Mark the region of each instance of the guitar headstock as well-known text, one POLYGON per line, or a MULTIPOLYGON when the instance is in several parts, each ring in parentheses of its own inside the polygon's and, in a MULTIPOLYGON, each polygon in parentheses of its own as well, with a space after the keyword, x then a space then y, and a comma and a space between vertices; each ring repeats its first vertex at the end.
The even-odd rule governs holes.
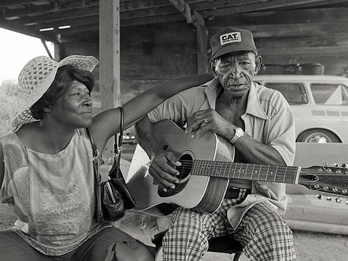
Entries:
POLYGON ((338 204, 343 203, 347 205, 348 205, 348 200, 347 198, 337 197, 333 197, 330 195, 326 195, 321 194, 317 195, 317 197, 319 200, 325 200, 330 202, 334 202, 338 204))
POLYGON ((323 166, 313 166, 309 168, 302 168, 301 171, 298 184, 300 184, 312 190, 344 196, 348 196, 348 165, 343 163, 341 167, 336 162, 331 168, 327 163, 323 166))

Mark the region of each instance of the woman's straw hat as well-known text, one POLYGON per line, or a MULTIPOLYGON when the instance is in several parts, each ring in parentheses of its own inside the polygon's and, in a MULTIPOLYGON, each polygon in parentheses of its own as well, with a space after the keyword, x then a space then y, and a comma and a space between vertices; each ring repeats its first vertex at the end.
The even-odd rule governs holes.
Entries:
POLYGON ((35 57, 26 64, 21 71, 18 78, 19 88, 19 94, 24 102, 19 106, 17 114, 12 122, 12 126, 15 127, 28 123, 35 120, 31 114, 30 107, 37 102, 48 89, 52 83, 56 75, 58 68, 59 68, 65 65, 71 65, 79 69, 90 71, 92 71, 98 63, 98 61, 94 56, 71 55, 58 62, 48 57, 44 56, 35 57))

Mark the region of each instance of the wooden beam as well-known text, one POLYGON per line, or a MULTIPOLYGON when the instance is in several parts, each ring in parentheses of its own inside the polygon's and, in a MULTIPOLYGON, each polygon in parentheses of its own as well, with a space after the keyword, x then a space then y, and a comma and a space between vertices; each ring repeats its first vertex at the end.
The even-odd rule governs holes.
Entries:
POLYGON ((140 9, 132 9, 122 10, 121 8, 121 19, 143 18, 152 17, 150 16, 166 15, 177 14, 178 10, 172 5, 167 5, 165 6, 156 6, 148 7, 140 9))
POLYGON ((16 5, 27 4, 31 4, 35 1, 31 0, 3 0, 1 1, 0 2, 0 7, 14 6, 16 5))
MULTIPOLYGON (((120 4, 118 0, 114 1, 110 1, 100 0, 99 29, 99 58, 100 62, 99 69, 99 82, 102 110, 119 106, 120 104, 120 11, 119 6, 120 4)), ((113 155, 113 146, 112 141, 109 141, 103 153, 107 158, 113 155)))
POLYGON ((346 57, 348 56, 348 47, 344 46, 328 46, 324 47, 309 47, 287 48, 282 48, 260 49, 259 51, 261 56, 288 56, 292 55, 297 56, 333 56, 331 55, 338 56, 342 56, 342 55, 346 57))
POLYGON ((198 11, 205 10, 214 10, 227 8, 231 7, 235 7, 243 5, 247 5, 265 2, 265 0, 232 0, 234 1, 226 0, 216 0, 212 1, 204 1, 203 3, 199 3, 195 2, 190 3, 190 7, 198 11))
POLYGON ((25 16, 29 14, 34 15, 50 12, 50 11, 55 10, 56 5, 54 3, 50 3, 46 5, 34 6, 29 6, 17 8, 13 8, 11 9, 7 8, 3 8, 2 11, 3 17, 6 18, 18 17, 25 16))
MULTIPOLYGON (((244 28, 252 31, 254 38, 273 38, 280 37, 278 38, 295 37, 304 37, 325 36, 329 37, 331 35, 337 34, 348 33, 347 23, 345 20, 340 22, 333 22, 311 23, 287 24, 280 24, 258 25, 242 25, 236 24, 235 26, 244 28)), ((221 27, 208 27, 211 34, 221 30, 221 27)))
POLYGON ((121 25, 124 26, 133 26, 149 24, 153 24, 171 22, 184 21, 185 19, 183 15, 181 14, 175 14, 171 15, 161 16, 156 16, 145 18, 121 19, 121 25))
POLYGON ((284 24, 301 24, 344 21, 348 23, 348 7, 344 8, 345 7, 337 8, 331 7, 329 8, 308 9, 294 10, 288 10, 269 12, 259 12, 236 14, 221 17, 212 17, 215 19, 207 19, 206 22, 208 27, 213 26, 217 27, 220 26, 225 26, 226 24, 243 25, 255 25, 259 24, 266 25, 271 25, 275 24, 279 25, 284 24))
POLYGON ((259 3, 240 5, 241 6, 227 7, 211 10, 201 10, 200 12, 202 15, 204 17, 213 15, 216 16, 230 15, 251 12, 258 12, 280 8, 286 7, 288 8, 298 6, 302 4, 304 4, 321 2, 324 0, 280 0, 276 1, 260 1, 259 3))
POLYGON ((22 24, 30 24, 49 23, 60 22, 65 21, 73 19, 77 19, 81 18, 94 16, 97 17, 99 16, 99 6, 88 6, 86 7, 81 7, 73 9, 65 10, 58 11, 45 14, 36 16, 24 17, 19 20, 22 24))
POLYGON ((87 5, 84 0, 80 0, 78 1, 71 1, 67 3, 62 4, 61 2, 51 2, 47 4, 35 6, 34 5, 17 8, 3 8, 2 12, 5 18, 14 17, 19 17, 26 16, 30 13, 30 16, 45 15, 48 13, 66 11, 73 10, 77 8, 99 7, 99 2, 97 1, 89 1, 87 5))
MULTIPOLYGON (((316 9, 321 7, 322 6, 333 6, 335 4, 347 3, 347 0, 324 0, 320 2, 307 2, 299 4, 295 6, 292 7, 295 8, 314 8, 316 9)), ((285 10, 282 7, 277 10, 285 10)))
POLYGON ((19 24, 15 21, 7 21, 0 18, 0 27, 11 31, 15 31, 15 32, 24 34, 30 36, 45 40, 53 42, 57 42, 57 38, 55 36, 49 35, 45 36, 38 31, 34 30, 30 30, 29 28, 21 26, 23 25, 21 24, 19 24))
POLYGON ((68 25, 75 26, 80 26, 85 25, 85 26, 94 24, 98 24, 100 20, 98 16, 88 16, 90 17, 77 18, 65 19, 40 23, 33 25, 27 25, 27 27, 33 30, 40 31, 40 29, 49 28, 53 28, 53 30, 58 30, 59 27, 68 25))
POLYGON ((187 23, 192 23, 193 21, 191 10, 189 4, 186 3, 185 0, 169 0, 184 16, 186 19, 187 23))

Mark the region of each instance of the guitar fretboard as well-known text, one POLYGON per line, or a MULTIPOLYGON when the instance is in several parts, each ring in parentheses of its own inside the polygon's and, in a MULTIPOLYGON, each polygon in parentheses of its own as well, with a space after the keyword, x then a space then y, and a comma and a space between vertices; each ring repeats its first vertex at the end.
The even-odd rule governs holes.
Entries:
POLYGON ((195 175, 226 178, 229 179, 233 178, 240 179, 255 180, 272 182, 283 183, 287 183, 298 184, 299 176, 302 167, 290 166, 266 165, 243 163, 235 163, 219 161, 198 160, 194 160, 193 165, 191 172, 194 176, 195 175))

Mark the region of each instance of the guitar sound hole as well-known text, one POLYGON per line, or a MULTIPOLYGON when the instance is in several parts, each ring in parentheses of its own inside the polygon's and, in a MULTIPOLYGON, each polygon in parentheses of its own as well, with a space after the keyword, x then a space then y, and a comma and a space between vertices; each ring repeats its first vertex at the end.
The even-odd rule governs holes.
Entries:
POLYGON ((180 167, 176 167, 180 174, 178 175, 179 182, 174 189, 168 189, 167 191, 159 190, 158 191, 159 196, 164 197, 168 197, 176 195, 184 189, 189 180, 189 175, 190 175, 193 163, 193 159, 190 155, 186 154, 179 159, 182 165, 180 167))

